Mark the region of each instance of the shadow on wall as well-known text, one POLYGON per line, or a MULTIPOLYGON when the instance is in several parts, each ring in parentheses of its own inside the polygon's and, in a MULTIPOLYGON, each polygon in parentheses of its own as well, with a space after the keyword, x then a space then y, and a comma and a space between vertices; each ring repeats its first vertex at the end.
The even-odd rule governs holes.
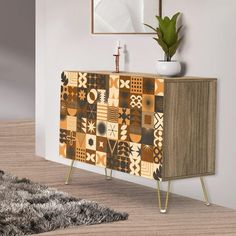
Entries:
POLYGON ((35 0, 0 0, 0 69, 1 73, 0 78, 0 106, 1 108, 0 119, 34 119, 35 97, 35 0))

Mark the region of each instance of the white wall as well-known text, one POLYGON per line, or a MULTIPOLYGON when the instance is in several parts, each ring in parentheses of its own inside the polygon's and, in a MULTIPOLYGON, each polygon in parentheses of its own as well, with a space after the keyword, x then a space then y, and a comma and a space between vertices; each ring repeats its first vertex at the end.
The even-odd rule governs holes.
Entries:
POLYGON ((0 109, 0 120, 13 119, 34 119, 35 101, 35 0, 0 0, 0 109))
MULTIPOLYGON (((37 137, 37 152, 52 161, 69 164, 67 160, 59 158, 58 153, 59 108, 60 74, 62 70, 110 70, 114 69, 112 53, 115 41, 119 39, 127 45, 129 61, 125 70, 141 72, 155 72, 155 61, 162 58, 162 53, 150 35, 117 35, 96 36, 90 34, 90 1, 86 0, 37 0, 37 47, 40 51, 37 57, 37 94, 37 112, 38 116, 37 123, 38 130, 37 137), (43 141, 43 132, 45 132, 46 141, 43 141)), ((178 11, 183 12, 183 22, 185 26, 185 41, 177 57, 187 64, 186 75, 207 76, 219 78, 218 89, 217 154, 217 175, 206 178, 211 200, 214 203, 236 209, 236 187, 233 180, 235 171, 236 159, 235 130, 236 112, 234 102, 236 98, 235 92, 236 82, 234 56, 236 52, 235 46, 236 38, 236 27, 232 26, 236 19, 236 0, 177 0, 165 0, 163 6, 163 13, 168 15, 178 11)), ((202 199, 202 194, 199 179, 193 179, 174 181, 172 190, 177 193, 197 199, 202 199)), ((139 178, 116 172, 115 177, 128 180, 156 188, 155 181, 139 178)), ((103 173, 103 169, 78 163, 76 166, 101 173, 103 173)))
POLYGON ((36 125, 35 128, 36 138, 35 136, 36 143, 36 147, 35 147, 37 155, 45 157, 45 140, 46 136, 45 132, 46 120, 46 101, 45 97, 46 93, 45 89, 46 79, 46 53, 45 55, 46 46, 46 0, 35 1, 35 12, 36 26, 35 24, 36 30, 35 51, 36 55, 35 62, 36 66, 35 71, 36 80, 35 81, 35 85, 36 89, 35 94, 35 121, 36 125))

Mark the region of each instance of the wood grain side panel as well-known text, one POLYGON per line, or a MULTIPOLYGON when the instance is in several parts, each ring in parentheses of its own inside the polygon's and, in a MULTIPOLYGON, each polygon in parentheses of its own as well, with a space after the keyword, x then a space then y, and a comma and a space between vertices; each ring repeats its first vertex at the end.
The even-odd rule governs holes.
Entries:
POLYGON ((216 81, 192 81, 190 82, 165 82, 165 88, 164 111, 164 155, 163 176, 163 180, 175 179, 213 174, 215 170, 215 134, 216 112, 216 81))

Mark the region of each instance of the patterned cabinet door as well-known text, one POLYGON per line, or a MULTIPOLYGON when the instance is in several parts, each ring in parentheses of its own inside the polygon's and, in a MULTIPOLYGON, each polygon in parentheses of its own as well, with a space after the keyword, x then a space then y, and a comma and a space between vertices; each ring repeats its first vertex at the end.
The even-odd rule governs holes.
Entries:
POLYGON ((152 179, 161 180, 162 174, 163 151, 162 147, 163 141, 163 110, 164 80, 150 77, 126 75, 77 72, 62 72, 61 99, 60 141, 60 156, 67 158, 76 160, 98 166, 152 179))
POLYGON ((76 148, 76 144, 77 122, 77 114, 78 110, 77 101, 77 73, 67 72, 62 74, 61 87, 61 94, 60 99, 61 97, 60 116, 60 147, 59 151, 61 156, 73 159, 75 158, 76 148))

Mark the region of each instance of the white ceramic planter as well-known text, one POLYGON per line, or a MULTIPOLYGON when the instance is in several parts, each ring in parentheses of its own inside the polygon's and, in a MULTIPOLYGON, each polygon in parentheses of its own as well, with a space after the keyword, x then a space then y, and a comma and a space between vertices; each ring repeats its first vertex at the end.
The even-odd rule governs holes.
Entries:
POLYGON ((181 70, 181 65, 179 61, 157 61, 156 66, 156 70, 159 75, 166 76, 178 76, 176 75, 180 74, 181 70))

